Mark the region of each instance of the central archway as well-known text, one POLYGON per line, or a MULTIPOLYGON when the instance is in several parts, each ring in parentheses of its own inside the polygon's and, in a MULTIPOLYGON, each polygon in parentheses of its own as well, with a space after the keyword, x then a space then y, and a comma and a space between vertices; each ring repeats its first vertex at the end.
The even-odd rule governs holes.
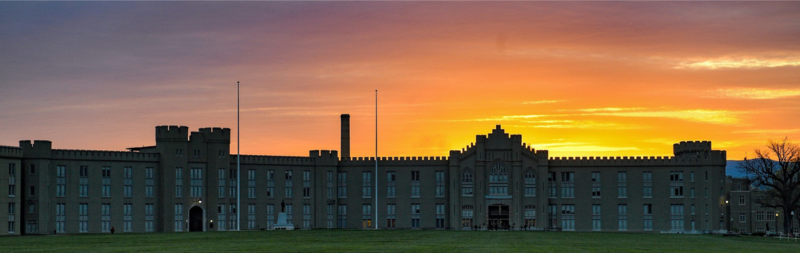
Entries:
POLYGON ((204 217, 203 212, 204 212, 202 208, 198 206, 193 206, 189 211, 189 231, 194 232, 203 231, 203 221, 204 217))
POLYGON ((509 228, 510 209, 508 205, 498 204, 488 205, 488 216, 489 224, 495 229, 502 229, 504 230, 509 228))

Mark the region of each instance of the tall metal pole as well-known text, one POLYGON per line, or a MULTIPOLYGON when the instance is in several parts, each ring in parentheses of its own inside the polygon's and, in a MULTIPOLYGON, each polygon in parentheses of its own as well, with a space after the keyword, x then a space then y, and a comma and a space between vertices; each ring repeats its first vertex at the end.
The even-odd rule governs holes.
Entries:
POLYGON ((236 209, 237 223, 237 231, 240 231, 240 227, 241 221, 240 217, 241 207, 240 200, 241 192, 240 187, 241 183, 239 179, 240 177, 240 91, 239 87, 240 85, 238 80, 237 83, 237 173, 236 177, 237 185, 237 205, 236 209))
POLYGON ((378 90, 375 90, 375 229, 378 229, 378 173, 378 119, 377 94, 378 90))

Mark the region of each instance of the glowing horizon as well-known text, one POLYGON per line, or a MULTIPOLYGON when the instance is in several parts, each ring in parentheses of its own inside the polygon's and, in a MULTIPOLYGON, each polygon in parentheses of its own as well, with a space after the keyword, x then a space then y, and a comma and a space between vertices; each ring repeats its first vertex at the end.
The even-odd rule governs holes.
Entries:
POLYGON ((44 139, 53 141, 53 148, 115 150, 155 144, 155 125, 185 125, 192 131, 205 127, 223 127, 232 129, 231 153, 236 153, 236 82, 241 81, 241 154, 307 156, 309 150, 339 150, 339 114, 351 114, 351 156, 374 156, 374 90, 379 90, 379 156, 446 156, 450 150, 460 150, 499 125, 536 149, 550 150, 550 156, 671 156, 674 142, 698 140, 711 140, 713 149, 727 150, 729 160, 738 160, 772 140, 786 137, 800 143, 800 11, 798 2, 311 2, 0 2, 0 145, 16 146, 19 140, 44 139))

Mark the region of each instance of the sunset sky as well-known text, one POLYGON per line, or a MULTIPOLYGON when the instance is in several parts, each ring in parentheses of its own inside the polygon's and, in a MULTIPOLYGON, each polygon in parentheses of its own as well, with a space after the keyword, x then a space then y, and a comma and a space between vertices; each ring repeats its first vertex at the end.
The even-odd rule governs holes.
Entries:
POLYGON ((710 140, 714 149, 728 150, 728 159, 737 161, 771 139, 789 138, 800 143, 800 2, 274 2, 0 2, 0 145, 17 146, 19 140, 38 139, 52 140, 54 148, 118 150, 155 144, 155 125, 186 125, 193 131, 205 126, 232 128, 232 152, 236 153, 236 82, 241 81, 241 153, 246 154, 307 156, 310 149, 339 149, 339 114, 351 114, 352 156, 374 156, 375 89, 379 90, 379 156, 446 156, 449 150, 460 149, 474 142, 476 134, 487 134, 498 124, 536 149, 550 149, 550 156, 591 156, 672 155, 672 144, 684 140, 710 140))

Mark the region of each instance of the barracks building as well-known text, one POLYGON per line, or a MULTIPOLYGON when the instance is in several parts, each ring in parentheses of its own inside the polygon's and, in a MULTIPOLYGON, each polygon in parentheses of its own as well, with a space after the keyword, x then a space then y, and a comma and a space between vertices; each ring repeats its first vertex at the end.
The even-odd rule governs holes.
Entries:
POLYGON ((726 203, 730 195, 725 172, 726 152, 713 149, 709 141, 689 141, 673 144, 674 156, 664 157, 550 157, 547 150, 535 150, 522 141, 522 136, 507 133, 499 125, 486 135, 477 135, 474 143, 440 157, 379 157, 376 162, 374 157, 350 157, 349 114, 341 115, 341 150, 313 150, 306 156, 241 155, 241 175, 237 173, 237 156, 230 153, 230 128, 202 128, 193 133, 186 126, 156 126, 155 145, 120 151, 53 149, 49 140, 21 141, 18 147, 0 145, 0 235, 78 233, 134 232, 213 231, 273 229, 283 208, 287 222, 298 229, 368 229, 423 229, 474 230, 496 229, 566 231, 613 231, 697 233, 725 230, 730 225, 726 203))

